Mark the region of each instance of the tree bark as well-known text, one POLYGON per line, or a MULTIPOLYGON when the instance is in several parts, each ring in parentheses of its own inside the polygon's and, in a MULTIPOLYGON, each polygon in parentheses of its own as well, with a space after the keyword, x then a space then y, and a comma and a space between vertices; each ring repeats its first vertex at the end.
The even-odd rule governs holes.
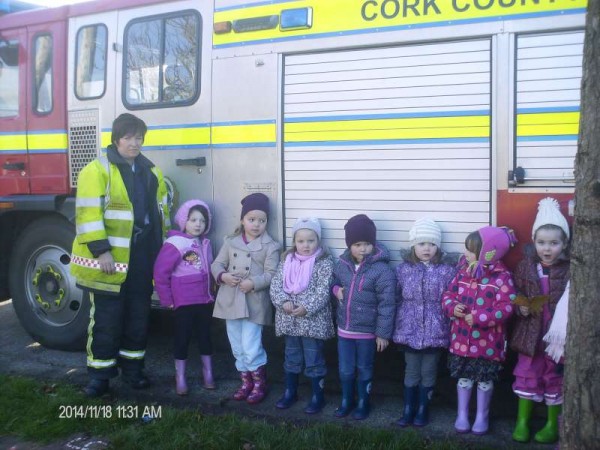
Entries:
POLYGON ((600 448, 600 0, 589 0, 586 22, 581 99, 581 113, 578 150, 575 165, 576 199, 573 245, 571 259, 571 287, 565 364, 563 429, 561 436, 561 449, 583 450, 600 448))

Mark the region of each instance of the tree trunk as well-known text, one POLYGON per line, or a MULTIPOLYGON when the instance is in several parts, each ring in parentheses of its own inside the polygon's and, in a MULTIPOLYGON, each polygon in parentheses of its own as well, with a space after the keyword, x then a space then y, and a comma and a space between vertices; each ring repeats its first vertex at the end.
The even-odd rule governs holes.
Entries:
POLYGON ((575 165, 576 199, 571 272, 571 286, 564 386, 564 418, 561 439, 561 449, 579 450, 600 448, 600 0, 589 0, 586 24, 584 51, 579 142, 575 165))

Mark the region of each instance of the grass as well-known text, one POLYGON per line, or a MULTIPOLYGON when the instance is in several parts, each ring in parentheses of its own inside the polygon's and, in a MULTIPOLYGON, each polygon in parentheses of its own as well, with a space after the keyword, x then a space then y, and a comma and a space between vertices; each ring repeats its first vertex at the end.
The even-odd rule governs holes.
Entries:
POLYGON ((387 430, 347 427, 331 424, 314 424, 272 423, 265 420, 244 418, 232 415, 222 416, 204 415, 200 410, 180 409, 164 406, 160 410, 160 418, 145 423, 141 418, 144 407, 138 405, 136 413, 134 404, 118 401, 88 400, 72 386, 66 384, 40 385, 39 381, 28 378, 0 375, 0 384, 2 391, 0 398, 0 435, 11 435, 42 444, 63 440, 75 434, 85 433, 108 440, 113 448, 124 449, 180 450, 189 449, 280 449, 284 450, 305 449, 399 449, 464 450, 464 444, 428 441, 411 431, 396 432, 387 430), (74 413, 81 414, 86 406, 96 407, 96 418, 75 418, 74 413), (129 419, 123 416, 132 411, 136 417, 129 419), (60 418, 61 412, 71 418, 60 418), (113 414, 108 419, 108 410, 113 414))

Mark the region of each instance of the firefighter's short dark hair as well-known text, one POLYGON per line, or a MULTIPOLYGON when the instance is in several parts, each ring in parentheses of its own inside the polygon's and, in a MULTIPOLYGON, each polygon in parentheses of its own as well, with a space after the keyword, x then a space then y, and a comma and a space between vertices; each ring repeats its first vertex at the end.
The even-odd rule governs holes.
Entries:
POLYGON ((116 118, 113 122, 112 127, 111 142, 115 145, 123 137, 129 134, 141 134, 143 139, 147 131, 147 126, 143 120, 130 113, 123 113, 116 118))

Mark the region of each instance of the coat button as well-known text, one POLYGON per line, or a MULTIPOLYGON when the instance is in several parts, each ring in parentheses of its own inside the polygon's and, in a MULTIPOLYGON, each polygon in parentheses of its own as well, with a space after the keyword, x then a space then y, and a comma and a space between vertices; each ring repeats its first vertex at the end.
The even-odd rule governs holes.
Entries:
POLYGON ((249 252, 247 255, 247 256, 249 259, 251 255, 250 254, 249 252))
POLYGON ((247 267, 244 269, 248 271, 248 270, 251 268, 247 267))
POLYGON ((236 266, 233 266, 233 270, 237 269, 236 268, 236 266))
POLYGON ((236 257, 237 257, 237 253, 234 253, 233 256, 236 257))

